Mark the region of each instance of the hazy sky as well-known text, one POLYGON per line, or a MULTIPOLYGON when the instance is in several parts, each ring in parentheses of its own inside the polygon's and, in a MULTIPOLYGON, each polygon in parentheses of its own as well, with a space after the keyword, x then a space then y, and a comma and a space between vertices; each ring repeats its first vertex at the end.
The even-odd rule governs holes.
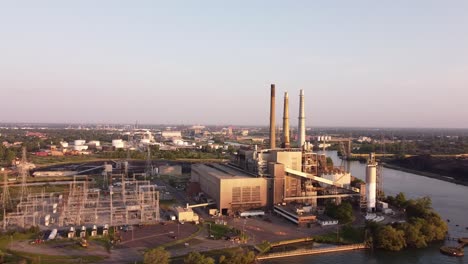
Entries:
POLYGON ((217 1, 88 1, 6 0, 0 3, 0 122, 89 122, 120 123, 125 122, 187 124, 224 124, 267 125, 269 115, 269 84, 277 84, 277 122, 282 123, 282 93, 287 90, 290 94, 291 126, 297 126, 299 88, 305 90, 307 126, 468 127, 468 1, 415 0, 369 1, 217 1))

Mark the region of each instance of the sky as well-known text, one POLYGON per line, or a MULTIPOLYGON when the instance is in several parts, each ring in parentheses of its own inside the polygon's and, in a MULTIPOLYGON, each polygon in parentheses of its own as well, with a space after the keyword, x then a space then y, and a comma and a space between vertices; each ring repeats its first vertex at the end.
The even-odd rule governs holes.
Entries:
POLYGON ((281 125, 283 93, 289 91, 291 126, 297 126, 299 90, 304 88, 307 126, 417 127, 468 128, 468 1, 397 0, 393 1, 299 1, 129 1, 108 0, 52 1, 0 1, 0 122, 112 123, 183 124, 268 125, 270 84, 277 84, 277 123, 281 125))

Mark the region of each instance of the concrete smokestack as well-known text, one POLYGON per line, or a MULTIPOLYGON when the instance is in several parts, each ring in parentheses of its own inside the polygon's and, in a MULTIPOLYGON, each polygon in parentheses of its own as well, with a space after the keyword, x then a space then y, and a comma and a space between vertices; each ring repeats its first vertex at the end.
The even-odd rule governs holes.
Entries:
POLYGON ((270 148, 272 149, 276 148, 276 137, 275 130, 276 126, 275 121, 276 117, 275 108, 275 85, 273 84, 271 84, 271 92, 270 111, 270 148))
POLYGON ((366 172, 366 187, 367 211, 370 212, 375 212, 376 208, 376 193, 377 187, 376 183, 377 179, 377 164, 375 160, 375 156, 373 152, 372 154, 371 152, 369 161, 367 165, 366 172))
POLYGON ((300 92, 300 105, 299 114, 298 135, 298 144, 300 148, 302 148, 305 142, 306 132, 305 121, 304 94, 304 90, 301 89, 300 92))
POLYGON ((285 92, 284 99, 284 104, 283 123, 283 148, 290 148, 290 137, 289 118, 289 99, 288 92, 285 92))

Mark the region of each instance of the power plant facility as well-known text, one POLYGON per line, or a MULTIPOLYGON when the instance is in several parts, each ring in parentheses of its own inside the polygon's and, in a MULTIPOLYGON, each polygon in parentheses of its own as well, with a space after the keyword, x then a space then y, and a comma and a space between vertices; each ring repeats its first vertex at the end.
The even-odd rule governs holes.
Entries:
MULTIPOLYGON (((95 161, 85 164, 58 165, 34 170, 29 175, 29 166, 26 160, 26 148, 18 165, 19 175, 13 184, 8 182, 8 177, 4 177, 2 201, 3 215, 3 228, 39 226, 43 228, 59 228, 74 226, 153 224, 161 221, 159 203, 161 190, 161 200, 170 200, 174 197, 168 189, 174 193, 185 191, 194 200, 184 199, 178 206, 188 205, 177 212, 196 215, 188 209, 202 207, 215 215, 245 215, 274 213, 300 226, 312 224, 320 220, 323 226, 335 222, 320 216, 328 204, 339 205, 344 198, 358 205, 369 221, 376 218, 375 212, 383 207, 378 200, 382 194, 379 168, 374 153, 370 155, 366 169, 366 183, 359 183, 351 174, 349 165, 334 166, 333 162, 324 151, 314 151, 312 142, 322 144, 325 151, 325 143, 338 142, 342 159, 350 157, 352 148, 350 139, 327 136, 306 137, 305 91, 301 89, 298 93, 299 97, 297 128, 290 128, 290 93, 284 92, 283 103, 282 130, 276 126, 276 85, 270 84, 270 109, 269 130, 259 130, 256 135, 263 139, 246 144, 233 136, 232 128, 228 127, 217 133, 232 141, 222 145, 214 144, 215 131, 204 146, 199 145, 202 127, 196 126, 183 130, 167 127, 160 130, 133 129, 112 137, 111 142, 77 139, 69 143, 60 141, 62 154, 70 152, 99 151, 110 156, 107 161, 95 161), (195 158, 212 152, 218 163, 209 158, 203 164, 198 161, 180 161, 174 158, 179 149, 192 151, 195 158), (18 189, 16 203, 10 203, 9 185, 18 189), (49 179, 55 187, 47 192, 48 185, 49 179), (28 182, 28 176, 35 177, 34 181, 28 182), (193 201, 201 203, 189 205, 193 201), (152 162, 156 157, 158 164, 152 162)), ((48 156, 61 148, 53 145, 50 152, 36 152, 36 157, 48 156)), ((245 132, 239 129, 238 136, 245 132)))
POLYGON ((369 213, 376 212, 376 189, 377 165, 372 155, 367 168, 367 184, 362 185, 362 189, 351 186, 352 175, 342 167, 335 167, 327 162, 326 154, 313 152, 311 143, 306 140, 305 97, 304 90, 300 90, 297 143, 293 145, 290 140, 289 111, 289 94, 285 91, 284 96, 283 125, 280 148, 277 148, 276 125, 276 87, 272 83, 270 101, 269 148, 262 148, 258 146, 240 148, 234 158, 227 164, 200 164, 192 165, 191 176, 191 184, 198 184, 200 189, 212 199, 219 212, 224 215, 230 215, 251 210, 262 210, 274 212, 290 221, 300 225, 308 224, 316 221, 321 207, 328 202, 339 204, 343 198, 352 199, 369 213))

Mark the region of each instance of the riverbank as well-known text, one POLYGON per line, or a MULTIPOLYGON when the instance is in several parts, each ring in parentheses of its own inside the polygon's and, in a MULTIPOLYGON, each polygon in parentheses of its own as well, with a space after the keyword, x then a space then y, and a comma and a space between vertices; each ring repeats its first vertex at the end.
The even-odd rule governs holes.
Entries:
POLYGON ((436 179, 456 184, 466 186, 468 186, 468 182, 461 181, 448 176, 441 175, 439 174, 411 169, 392 164, 385 163, 382 165, 386 168, 397 170, 418 175, 436 179))
POLYGON ((257 256, 257 260, 266 260, 280 258, 299 256, 319 254, 338 252, 354 250, 367 249, 369 248, 364 244, 354 244, 352 245, 334 246, 318 248, 310 249, 297 250, 284 252, 273 253, 264 255, 257 256))

